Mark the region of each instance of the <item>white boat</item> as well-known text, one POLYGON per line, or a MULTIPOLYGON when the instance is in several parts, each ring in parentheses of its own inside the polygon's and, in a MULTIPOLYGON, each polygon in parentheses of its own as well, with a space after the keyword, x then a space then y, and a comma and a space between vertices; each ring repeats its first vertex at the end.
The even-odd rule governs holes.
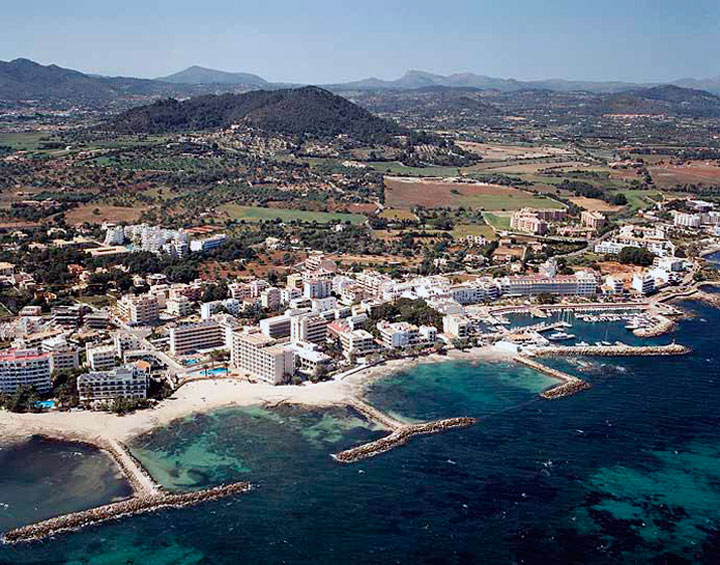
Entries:
POLYGON ((561 332, 555 332, 549 335, 547 339, 554 341, 564 341, 574 339, 575 335, 560 331, 561 332))

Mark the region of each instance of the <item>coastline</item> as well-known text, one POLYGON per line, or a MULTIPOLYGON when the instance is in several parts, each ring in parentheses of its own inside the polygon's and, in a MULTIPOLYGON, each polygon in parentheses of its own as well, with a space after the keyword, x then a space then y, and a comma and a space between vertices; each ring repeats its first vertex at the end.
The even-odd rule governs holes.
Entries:
POLYGON ((462 352, 452 350, 446 355, 435 354, 407 359, 396 359, 362 369, 348 376, 313 384, 273 386, 229 377, 191 382, 178 389, 171 397, 160 402, 156 407, 121 416, 105 412, 54 412, 17 414, 0 410, 0 443, 18 443, 37 435, 63 440, 84 442, 95 445, 107 440, 125 442, 137 436, 182 418, 223 408, 235 406, 294 404, 312 407, 323 407, 347 405, 354 399, 363 398, 367 387, 377 380, 392 374, 410 369, 420 364, 456 361, 477 362, 515 362, 512 354, 490 347, 481 347, 462 352))

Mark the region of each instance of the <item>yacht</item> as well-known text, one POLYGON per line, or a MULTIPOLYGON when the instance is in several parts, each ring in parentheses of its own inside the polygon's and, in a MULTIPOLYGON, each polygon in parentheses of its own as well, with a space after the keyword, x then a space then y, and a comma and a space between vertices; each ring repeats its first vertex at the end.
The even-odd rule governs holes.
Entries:
POLYGON ((547 339, 554 341, 564 341, 574 339, 575 335, 560 331, 553 333, 549 335, 547 339))

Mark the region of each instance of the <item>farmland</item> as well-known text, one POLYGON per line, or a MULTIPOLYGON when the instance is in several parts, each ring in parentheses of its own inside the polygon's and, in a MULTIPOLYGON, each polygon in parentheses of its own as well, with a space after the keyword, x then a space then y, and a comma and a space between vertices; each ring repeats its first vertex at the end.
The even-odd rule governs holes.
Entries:
POLYGON ((218 208, 219 212, 223 213, 231 219, 238 220, 252 221, 273 220, 278 219, 282 221, 293 221, 327 223, 349 222, 355 224, 359 224, 365 221, 365 216, 357 214, 339 213, 321 212, 274 208, 268 208, 248 206, 244 206, 233 204, 226 204, 218 208))
POLYGON ((510 214, 498 214, 487 212, 483 214, 483 216, 486 222, 496 230, 501 231, 510 229, 510 214))
POLYGON ((427 179, 423 180, 393 177, 385 177, 386 204, 395 208, 413 208, 418 205, 429 208, 444 207, 462 207, 489 210, 517 210, 525 207, 548 208, 563 208, 562 204, 550 198, 533 194, 511 187, 477 183, 454 183, 436 179, 427 179))
POLYGON ((547 146, 536 147, 538 146, 494 144, 470 142, 460 142, 459 145, 464 149, 482 156, 486 160, 491 161, 499 161, 515 159, 528 159, 566 156, 572 153, 568 150, 563 148, 547 146))
POLYGON ((591 211, 604 212, 616 212, 622 209, 622 206, 618 206, 612 205, 602 200, 596 198, 578 197, 573 197, 568 199, 578 207, 591 211))
POLYGON ((453 237, 457 239, 462 239, 469 235, 474 236, 483 236, 488 239, 495 239, 495 233, 491 226, 486 224, 456 224, 453 230, 453 237))
POLYGON ((649 171, 656 185, 660 188, 671 188, 679 185, 692 184, 701 184, 713 186, 720 186, 720 167, 702 162, 693 162, 688 165, 677 165, 655 166, 649 167, 649 171))

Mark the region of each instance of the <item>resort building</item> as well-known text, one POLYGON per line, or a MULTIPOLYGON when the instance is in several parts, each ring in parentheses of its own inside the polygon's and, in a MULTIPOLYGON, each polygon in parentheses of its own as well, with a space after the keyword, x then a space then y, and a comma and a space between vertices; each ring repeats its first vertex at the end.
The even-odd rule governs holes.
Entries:
POLYGON ((412 324, 405 322, 393 322, 381 321, 377 323, 377 329, 379 330, 382 343, 387 349, 403 348, 413 346, 420 342, 420 336, 418 327, 412 324))
POLYGON ((333 362, 331 357, 321 352, 316 344, 304 342, 295 342, 288 347, 294 355, 293 364, 294 373, 300 373, 309 376, 314 376, 318 375, 320 371, 330 371, 333 367, 333 362))
POLYGON ((650 273, 647 272, 643 273, 634 273, 632 281, 632 289, 638 293, 645 296, 654 293, 656 289, 655 278, 650 273))
POLYGON ((261 332, 269 338, 277 339, 291 336, 291 317, 286 314, 260 320, 259 325, 261 332))
POLYGON ((107 371, 92 372, 80 375, 77 380, 77 388, 81 402, 88 402, 109 401, 117 398, 134 399, 142 399, 147 397, 147 391, 149 383, 148 372, 136 367, 124 366, 107 371))
POLYGON ((79 367, 80 363, 79 358, 79 351, 76 347, 70 346, 64 336, 57 336, 43 341, 41 345, 41 350, 51 355, 50 366, 51 372, 71 370, 79 367))
POLYGON ((571 275, 557 275, 553 277, 538 275, 507 276, 500 279, 500 283, 503 295, 520 296, 536 295, 546 293, 556 295, 572 295, 587 296, 597 294, 597 278, 591 271, 579 271, 571 275))
POLYGON ((30 386, 40 393, 50 392, 51 388, 50 376, 51 372, 51 355, 37 350, 21 350, 12 349, 0 351, 0 393, 7 394, 13 394, 18 387, 30 386))
POLYGON ((544 235, 547 231, 548 223, 538 215, 535 210, 523 209, 512 214, 510 225, 512 230, 538 235, 544 235))
POLYGON ((303 296, 308 299, 321 299, 330 296, 332 289, 332 283, 330 280, 320 279, 303 280, 303 296))
POLYGON ((606 217, 599 212, 586 210, 582 212, 581 216, 581 220, 584 225, 596 231, 602 229, 606 222, 606 217))
POLYGON ((229 298, 224 300, 220 300, 203 303, 200 307, 201 311, 201 318, 204 320, 211 318, 215 314, 224 310, 226 313, 236 316, 240 313, 242 304, 241 301, 235 298, 229 298))
POLYGON ((447 336, 452 338, 465 339, 469 337, 470 321, 467 317, 459 315, 447 315, 443 317, 443 333, 447 336))
POLYGON ((225 347, 225 331, 216 321, 210 320, 193 324, 183 324, 169 328, 170 353, 175 356, 182 355, 194 351, 225 347))
POLYGON ((105 371, 111 369, 117 365, 116 349, 114 345, 107 345, 92 347, 88 344, 86 347, 86 351, 87 363, 93 371, 105 371))
POLYGON ((234 368, 248 373, 252 376, 264 382, 275 385, 284 383, 294 373, 294 354, 291 350, 277 344, 276 340, 270 338, 259 332, 249 333, 235 332, 232 337, 231 364, 234 368))
POLYGON ((304 314, 306 315, 295 316, 291 318, 291 337, 292 341, 302 341, 320 344, 324 344, 327 339, 327 332, 328 320, 321 316, 313 314, 304 314))
POLYGON ((117 316, 131 325, 147 325, 158 321, 160 309, 160 305, 156 297, 145 294, 140 296, 126 295, 117 303, 117 316))
POLYGON ((169 299, 166 302, 165 310, 170 314, 179 317, 185 317, 192 313, 193 307, 193 303, 186 296, 178 296, 177 298, 169 299))

